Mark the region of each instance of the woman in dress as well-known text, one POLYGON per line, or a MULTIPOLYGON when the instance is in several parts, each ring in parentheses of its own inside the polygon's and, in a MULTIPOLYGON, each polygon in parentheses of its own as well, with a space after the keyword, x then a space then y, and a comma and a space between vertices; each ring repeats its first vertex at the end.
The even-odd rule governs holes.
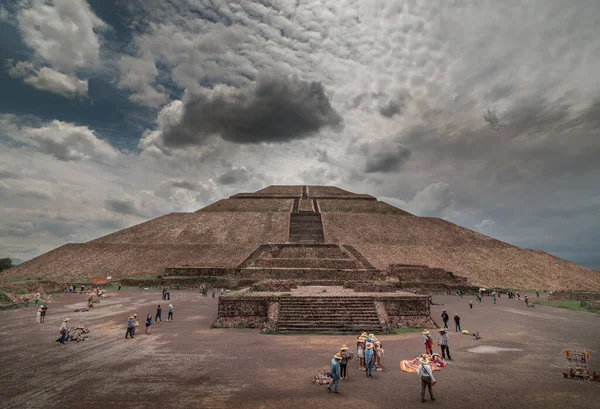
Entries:
POLYGON ((365 339, 362 335, 358 337, 357 342, 357 355, 359 359, 359 370, 364 370, 364 343, 365 339))
POLYGON ((152 324, 152 316, 149 312, 147 315, 145 326, 145 334, 149 335, 150 333, 151 328, 150 328, 152 324))
POLYGON ((422 334, 423 334, 424 344, 425 344, 426 354, 433 354, 433 340, 431 336, 429 331, 425 329, 422 334))

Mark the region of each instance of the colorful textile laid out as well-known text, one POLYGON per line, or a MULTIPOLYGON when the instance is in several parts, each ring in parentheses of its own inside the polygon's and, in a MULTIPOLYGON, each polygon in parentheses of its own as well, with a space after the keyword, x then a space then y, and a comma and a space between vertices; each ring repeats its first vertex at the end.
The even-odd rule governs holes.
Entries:
POLYGON ((404 360, 400 362, 400 370, 405 372, 416 373, 418 367, 421 363, 421 359, 425 360, 427 364, 429 364, 433 372, 434 371, 439 371, 441 367, 445 367, 445 362, 439 354, 435 353, 432 355, 426 354, 422 354, 414 359, 410 360, 404 360))
POLYGON ((320 385, 326 385, 330 383, 332 379, 332 376, 331 371, 329 368, 325 368, 318 371, 317 370, 317 374, 313 380, 313 383, 320 385))

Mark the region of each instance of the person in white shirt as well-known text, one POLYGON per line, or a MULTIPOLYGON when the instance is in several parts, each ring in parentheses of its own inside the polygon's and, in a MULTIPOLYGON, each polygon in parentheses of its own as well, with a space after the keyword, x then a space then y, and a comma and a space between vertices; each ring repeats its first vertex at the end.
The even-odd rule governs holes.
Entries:
POLYGON ((426 387, 428 388, 430 397, 433 402, 435 399, 432 392, 432 387, 436 382, 433 376, 433 372, 431 368, 427 363, 425 359, 421 358, 420 360, 421 364, 419 366, 417 370, 417 374, 421 380, 421 402, 425 402, 425 391, 426 387))

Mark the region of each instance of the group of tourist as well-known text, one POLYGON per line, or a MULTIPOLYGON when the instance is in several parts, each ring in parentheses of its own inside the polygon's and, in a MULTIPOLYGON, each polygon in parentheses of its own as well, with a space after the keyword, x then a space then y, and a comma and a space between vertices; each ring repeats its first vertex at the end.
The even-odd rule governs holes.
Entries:
MULTIPOLYGON (((128 317, 127 324, 127 331, 125 337, 126 340, 129 337, 134 338, 136 329, 140 325, 139 320, 137 314, 133 314, 128 317)), ((151 332, 151 327, 153 323, 153 317, 151 313, 148 313, 146 318, 145 325, 145 334, 150 336, 151 332)), ((158 305, 154 319, 154 323, 158 322, 162 324, 162 309, 160 305, 158 305)), ((173 304, 169 304, 168 312, 167 321, 173 321, 174 309, 173 304)))
MULTIPOLYGON (((374 334, 368 334, 364 331, 361 335, 357 336, 356 348, 357 352, 357 358, 359 362, 359 370, 365 371, 367 377, 372 377, 373 368, 377 371, 383 371, 382 360, 384 353, 382 342, 378 340, 374 334)), ((354 353, 346 345, 342 345, 339 352, 334 355, 331 362, 331 369, 332 379, 327 388, 330 393, 334 386, 334 392, 339 393, 338 387, 341 379, 348 379, 348 367, 349 363, 354 357, 354 353)))
POLYGON ((162 291, 162 300, 170 300, 171 292, 172 291, 168 288, 163 288, 162 291))

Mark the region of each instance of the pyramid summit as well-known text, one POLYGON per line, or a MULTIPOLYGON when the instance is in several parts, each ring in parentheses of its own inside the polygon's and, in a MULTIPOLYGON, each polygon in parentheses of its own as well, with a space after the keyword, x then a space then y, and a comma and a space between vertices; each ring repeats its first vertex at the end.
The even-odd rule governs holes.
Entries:
POLYGON ((63 282, 109 276, 119 279, 154 276, 220 283, 225 279, 240 285, 266 279, 356 280, 371 278, 376 271, 379 279, 425 283, 436 277, 453 277, 453 284, 505 288, 578 289, 600 289, 600 273, 537 250, 522 249, 457 225, 437 217, 419 217, 381 201, 370 195, 353 193, 334 186, 273 185, 253 193, 239 193, 190 213, 171 213, 85 243, 67 244, 24 263, 3 274, 15 278, 38 277, 63 282))

